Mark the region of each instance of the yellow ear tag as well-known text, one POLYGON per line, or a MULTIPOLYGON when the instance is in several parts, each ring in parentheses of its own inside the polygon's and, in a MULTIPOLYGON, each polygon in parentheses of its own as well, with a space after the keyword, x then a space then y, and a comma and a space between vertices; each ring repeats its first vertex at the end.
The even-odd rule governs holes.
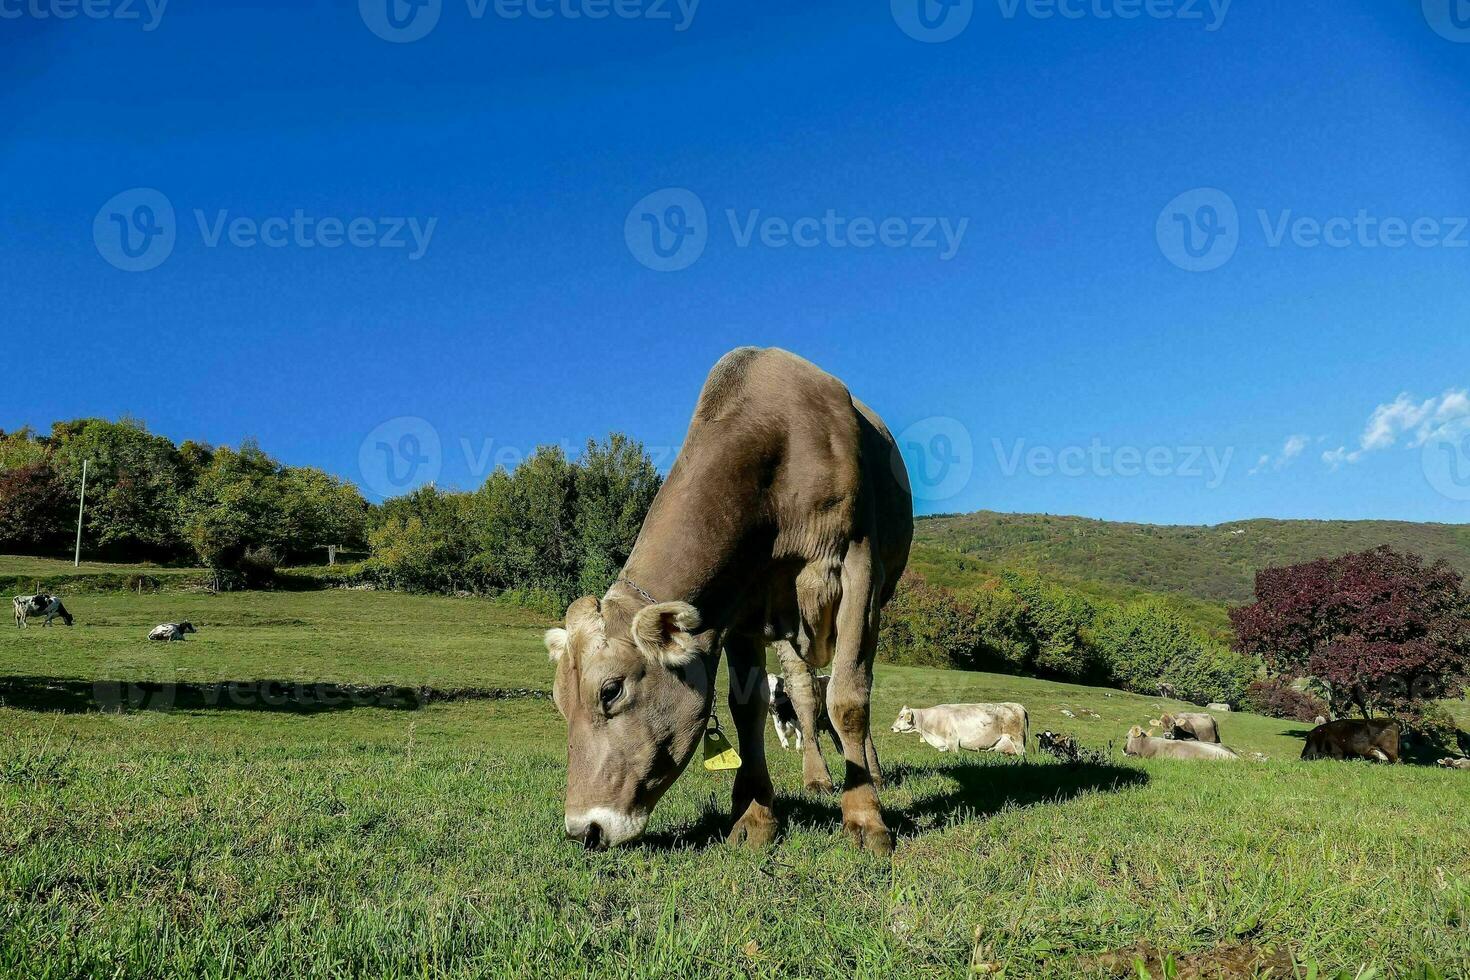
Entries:
POLYGON ((724 771, 738 769, 741 765, 740 757, 720 728, 718 719, 712 714, 704 736, 704 767, 710 771, 724 771))

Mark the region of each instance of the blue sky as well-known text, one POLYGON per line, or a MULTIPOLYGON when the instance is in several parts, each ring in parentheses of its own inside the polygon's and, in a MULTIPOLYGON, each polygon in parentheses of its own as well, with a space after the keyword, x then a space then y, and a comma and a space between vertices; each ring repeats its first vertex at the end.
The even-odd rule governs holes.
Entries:
POLYGON ((1260 517, 1470 519, 1470 169, 1470 4, 1463 0, 1234 0, 954 0, 807 0, 451 0, 332 2, 90 0, 90 16, 64 0, 0 0, 0 313, 16 354, 0 383, 0 428, 128 412, 169 436, 232 444, 249 435, 287 462, 320 465, 380 493, 426 479, 467 487, 544 441, 572 446, 620 428, 667 455, 680 441, 703 375, 722 352, 741 344, 783 345, 832 370, 903 435, 924 513, 994 508, 1178 524, 1260 517))

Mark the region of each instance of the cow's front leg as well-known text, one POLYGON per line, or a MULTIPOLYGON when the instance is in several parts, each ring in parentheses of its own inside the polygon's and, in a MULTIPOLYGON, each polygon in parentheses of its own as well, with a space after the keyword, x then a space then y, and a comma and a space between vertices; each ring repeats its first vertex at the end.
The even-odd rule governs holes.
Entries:
POLYGON ((796 746, 803 752, 803 785, 808 792, 831 793, 834 788, 821 748, 817 727, 820 708, 812 670, 789 642, 782 642, 778 646, 788 696, 797 714, 799 730, 796 746))
POLYGON ((785 731, 785 727, 777 714, 772 713, 772 723, 779 742, 784 751, 790 748, 790 743, 785 731))
POLYGON ((865 545, 853 544, 844 562, 832 675, 828 692, 828 714, 841 740, 845 766, 842 806, 844 828, 854 841, 875 854, 890 854, 895 842, 882 817, 874 778, 867 752, 870 729, 871 668, 877 650, 878 610, 869 551, 865 545))
POLYGON ((725 650, 730 669, 728 704, 737 734, 741 765, 735 776, 732 811, 735 821, 728 838, 730 843, 741 843, 758 847, 770 844, 774 839, 777 827, 773 811, 774 793, 765 756, 764 728, 767 709, 765 686, 764 648, 760 643, 744 637, 731 636, 726 639, 725 650))

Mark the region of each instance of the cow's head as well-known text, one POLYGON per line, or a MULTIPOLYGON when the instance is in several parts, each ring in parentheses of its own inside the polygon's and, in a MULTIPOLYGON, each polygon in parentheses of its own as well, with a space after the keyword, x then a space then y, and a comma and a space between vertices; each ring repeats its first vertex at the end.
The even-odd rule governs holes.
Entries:
POLYGON ((179 624, 179 631, 183 634, 197 634, 197 630, 189 621, 185 621, 179 624))
POLYGON ((566 834, 593 849, 631 841, 642 834, 651 810, 692 758, 703 733, 710 707, 712 672, 706 661, 713 636, 702 632, 699 612, 686 602, 662 602, 633 610, 619 603, 601 604, 594 597, 579 599, 567 611, 565 628, 549 630, 544 640, 555 666, 554 701, 568 724, 568 778, 565 817, 566 834))
POLYGON ((909 733, 916 730, 914 710, 908 706, 904 706, 898 715, 896 720, 891 729, 892 733, 909 733))
POLYGON ((1152 729, 1150 729, 1150 733, 1146 734, 1140 726, 1134 725, 1128 731, 1126 740, 1125 749, 1125 754, 1138 754, 1143 740, 1151 735, 1152 729))

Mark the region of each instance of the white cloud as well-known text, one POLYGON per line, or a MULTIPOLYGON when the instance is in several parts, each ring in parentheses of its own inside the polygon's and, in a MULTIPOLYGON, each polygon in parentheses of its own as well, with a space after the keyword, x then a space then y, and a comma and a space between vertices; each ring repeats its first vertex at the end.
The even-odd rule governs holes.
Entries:
POLYGON ((1248 475, 1253 476, 1259 474, 1269 467, 1278 470, 1283 469, 1300 456, 1309 444, 1309 437, 1305 435, 1292 435, 1287 438, 1281 451, 1274 458, 1269 454, 1262 455, 1253 469, 1249 471, 1248 475))
POLYGON ((1378 406, 1370 418, 1361 437, 1361 447, 1365 452, 1392 447, 1401 434, 1419 426, 1436 410, 1438 400, 1433 398, 1417 404, 1407 393, 1400 395, 1394 402, 1378 406))
POLYGON ((1392 402, 1379 405, 1370 416, 1361 435, 1358 448, 1350 451, 1344 446, 1323 453, 1321 458, 1332 469, 1361 460, 1365 454, 1394 447, 1401 437, 1409 436, 1409 448, 1421 447, 1428 440, 1448 431, 1455 423, 1470 417, 1470 392, 1465 389, 1451 389, 1438 396, 1420 402, 1408 393, 1402 393, 1392 402))

